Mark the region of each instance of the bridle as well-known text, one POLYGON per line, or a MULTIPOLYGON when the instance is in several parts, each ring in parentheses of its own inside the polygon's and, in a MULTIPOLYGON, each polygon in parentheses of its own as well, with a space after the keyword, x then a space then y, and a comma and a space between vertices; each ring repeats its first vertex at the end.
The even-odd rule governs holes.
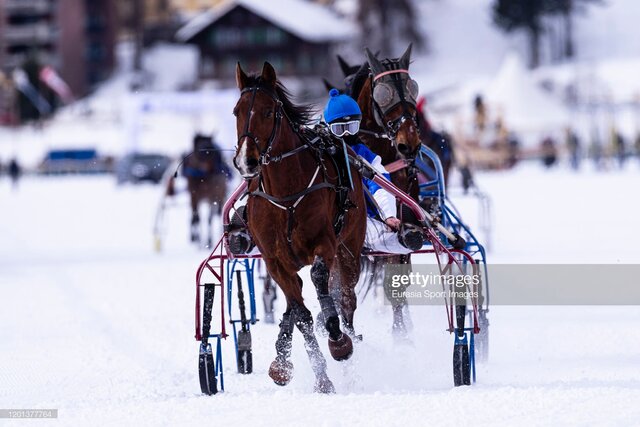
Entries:
POLYGON ((261 165, 268 165, 272 160, 270 153, 273 147, 273 143, 279 132, 281 122, 283 115, 282 102, 275 93, 261 86, 253 86, 241 89, 241 98, 246 92, 251 92, 251 100, 249 106, 247 117, 243 133, 238 137, 237 144, 239 145, 241 140, 248 137, 256 146, 259 152, 260 152, 259 161, 261 165), (259 143, 259 138, 256 136, 249 130, 251 115, 258 90, 266 94, 275 102, 276 106, 274 113, 274 125, 265 146, 262 150, 259 143))
POLYGON ((287 115, 283 107, 283 103, 276 93, 264 87, 256 85, 257 86, 248 87, 241 90, 241 98, 246 92, 251 92, 251 100, 248 111, 247 118, 243 132, 238 138, 237 142, 238 146, 243 138, 249 138, 256 146, 259 152, 259 164, 264 166, 273 163, 279 162, 310 147, 308 143, 302 145, 282 154, 274 156, 270 154, 281 127, 282 118, 285 117, 289 123, 293 131, 300 137, 299 128, 287 115), (259 138, 252 133, 249 129, 250 121, 250 115, 254 105, 256 95, 258 91, 265 93, 275 102, 276 106, 274 113, 274 125, 263 151, 260 147, 259 138))

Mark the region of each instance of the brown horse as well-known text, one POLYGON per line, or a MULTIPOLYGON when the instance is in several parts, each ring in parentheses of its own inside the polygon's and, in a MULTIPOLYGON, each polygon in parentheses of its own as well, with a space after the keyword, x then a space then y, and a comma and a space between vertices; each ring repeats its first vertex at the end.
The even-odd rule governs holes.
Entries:
MULTIPOLYGON (((445 185, 447 185, 449 172, 453 164, 453 159, 452 144, 450 136, 445 132, 437 132, 432 129, 424 110, 424 97, 417 101, 416 106, 417 112, 416 119, 422 144, 432 149, 438 156, 442 164, 444 173, 445 185)), ((368 80, 370 73, 370 67, 368 61, 361 65, 349 65, 341 56, 337 55, 338 62, 344 76, 344 87, 339 90, 357 100, 363 88, 364 83, 368 80)), ((328 90, 338 86, 331 85, 327 80, 323 80, 328 90)), ((377 53, 373 57, 378 58, 377 53)), ((392 149, 390 154, 394 154, 392 149)))
MULTIPOLYGON (((394 60, 389 59, 379 60, 367 49, 365 50, 370 72, 364 76, 362 71, 367 69, 361 67, 352 86, 360 89, 356 98, 362 112, 362 122, 359 136, 370 149, 381 157, 382 163, 386 166, 400 159, 408 160, 409 166, 391 173, 391 181, 414 199, 419 201, 419 186, 416 169, 412 164, 420 150, 421 142, 417 120, 416 99, 418 95, 417 83, 409 76, 408 70, 410 62, 411 44, 400 59, 394 60)), ((403 340, 408 338, 405 320, 409 321, 408 313, 403 313, 407 308, 406 302, 399 298, 388 298, 392 302, 393 318, 392 330, 394 337, 403 340)), ((386 263, 410 263, 410 255, 402 255, 385 258, 375 257, 371 270, 374 283, 382 271, 381 266, 386 263)), ((401 209, 399 217, 403 222, 415 223, 416 219, 408 209, 401 209)))
POLYGON ((269 374, 276 384, 285 385, 291 380, 293 366, 290 361, 293 326, 296 325, 304 337, 306 347, 316 378, 316 391, 333 392, 334 388, 326 373, 326 363, 314 334, 312 315, 304 304, 302 294, 302 280, 297 273, 303 266, 312 265, 311 278, 316 290, 329 338, 329 351, 335 360, 346 360, 353 352, 352 340, 341 329, 338 315, 333 298, 329 293, 329 279, 335 280, 340 291, 339 301, 345 330, 353 335, 353 318, 357 302, 354 290, 359 274, 359 258, 365 236, 366 212, 363 189, 359 173, 353 168, 353 189, 339 185, 337 181, 338 171, 328 154, 308 138, 303 126, 310 121, 310 107, 293 105, 287 91, 276 78, 276 71, 266 61, 260 75, 246 75, 238 63, 236 71, 237 84, 241 94, 234 110, 237 120, 238 145, 234 163, 244 179, 249 181, 249 197, 247 205, 248 227, 262 255, 268 271, 284 293, 287 303, 276 344, 276 357, 269 368, 269 374), (342 216, 344 220, 338 232, 335 227, 336 219, 342 216), (346 203, 337 203, 342 192, 346 197, 346 203))
MULTIPOLYGON (((187 179, 187 187, 190 195, 191 217, 190 238, 192 242, 201 244, 199 205, 205 201, 210 207, 208 221, 207 247, 211 247, 212 239, 212 223, 214 215, 220 216, 223 205, 226 199, 227 187, 227 182, 230 172, 222 157, 219 147, 214 142, 212 136, 196 134, 193 139, 193 152, 183 157, 182 166, 182 175, 187 179)), ((174 176, 168 182, 167 195, 175 193, 174 184, 174 176)))

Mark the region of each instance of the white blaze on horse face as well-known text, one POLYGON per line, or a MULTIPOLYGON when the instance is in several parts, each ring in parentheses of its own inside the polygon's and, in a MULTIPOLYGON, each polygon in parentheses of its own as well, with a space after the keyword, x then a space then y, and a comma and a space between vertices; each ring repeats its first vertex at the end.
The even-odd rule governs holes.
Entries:
MULTIPOLYGON (((253 172, 249 172, 247 165, 247 149, 250 138, 245 137, 240 141, 241 145, 240 150, 238 154, 236 164, 243 178, 249 178, 256 174, 253 172)), ((251 120, 254 116, 254 112, 252 109, 249 114, 249 124, 248 129, 250 129, 251 120)))
POLYGON ((241 146, 236 163, 241 174, 244 177, 251 175, 248 171, 246 166, 247 152, 248 138, 244 137, 241 142, 241 146))

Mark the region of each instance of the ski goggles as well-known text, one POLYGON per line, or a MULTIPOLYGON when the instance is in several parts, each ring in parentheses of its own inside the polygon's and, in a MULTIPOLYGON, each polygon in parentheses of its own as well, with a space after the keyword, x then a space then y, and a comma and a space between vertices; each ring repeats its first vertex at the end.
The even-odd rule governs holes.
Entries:
POLYGON ((329 124, 330 129, 333 134, 339 137, 346 135, 344 134, 354 135, 358 133, 360 124, 360 120, 353 120, 346 122, 341 122, 333 123, 329 124))

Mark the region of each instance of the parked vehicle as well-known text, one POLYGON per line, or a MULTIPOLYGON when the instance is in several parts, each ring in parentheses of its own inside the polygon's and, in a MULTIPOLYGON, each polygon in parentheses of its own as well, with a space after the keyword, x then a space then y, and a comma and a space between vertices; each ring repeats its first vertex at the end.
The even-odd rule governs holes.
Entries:
POLYGON ((163 154, 151 153, 132 153, 123 157, 116 166, 116 172, 117 182, 120 184, 128 182, 135 183, 146 181, 150 181, 154 183, 159 183, 171 163, 171 158, 163 154))
POLYGON ((61 149, 51 150, 48 152, 38 168, 38 172, 44 174, 73 174, 77 173, 84 174, 111 173, 113 169, 113 159, 110 157, 100 156, 95 149, 90 148, 86 149, 61 149))

